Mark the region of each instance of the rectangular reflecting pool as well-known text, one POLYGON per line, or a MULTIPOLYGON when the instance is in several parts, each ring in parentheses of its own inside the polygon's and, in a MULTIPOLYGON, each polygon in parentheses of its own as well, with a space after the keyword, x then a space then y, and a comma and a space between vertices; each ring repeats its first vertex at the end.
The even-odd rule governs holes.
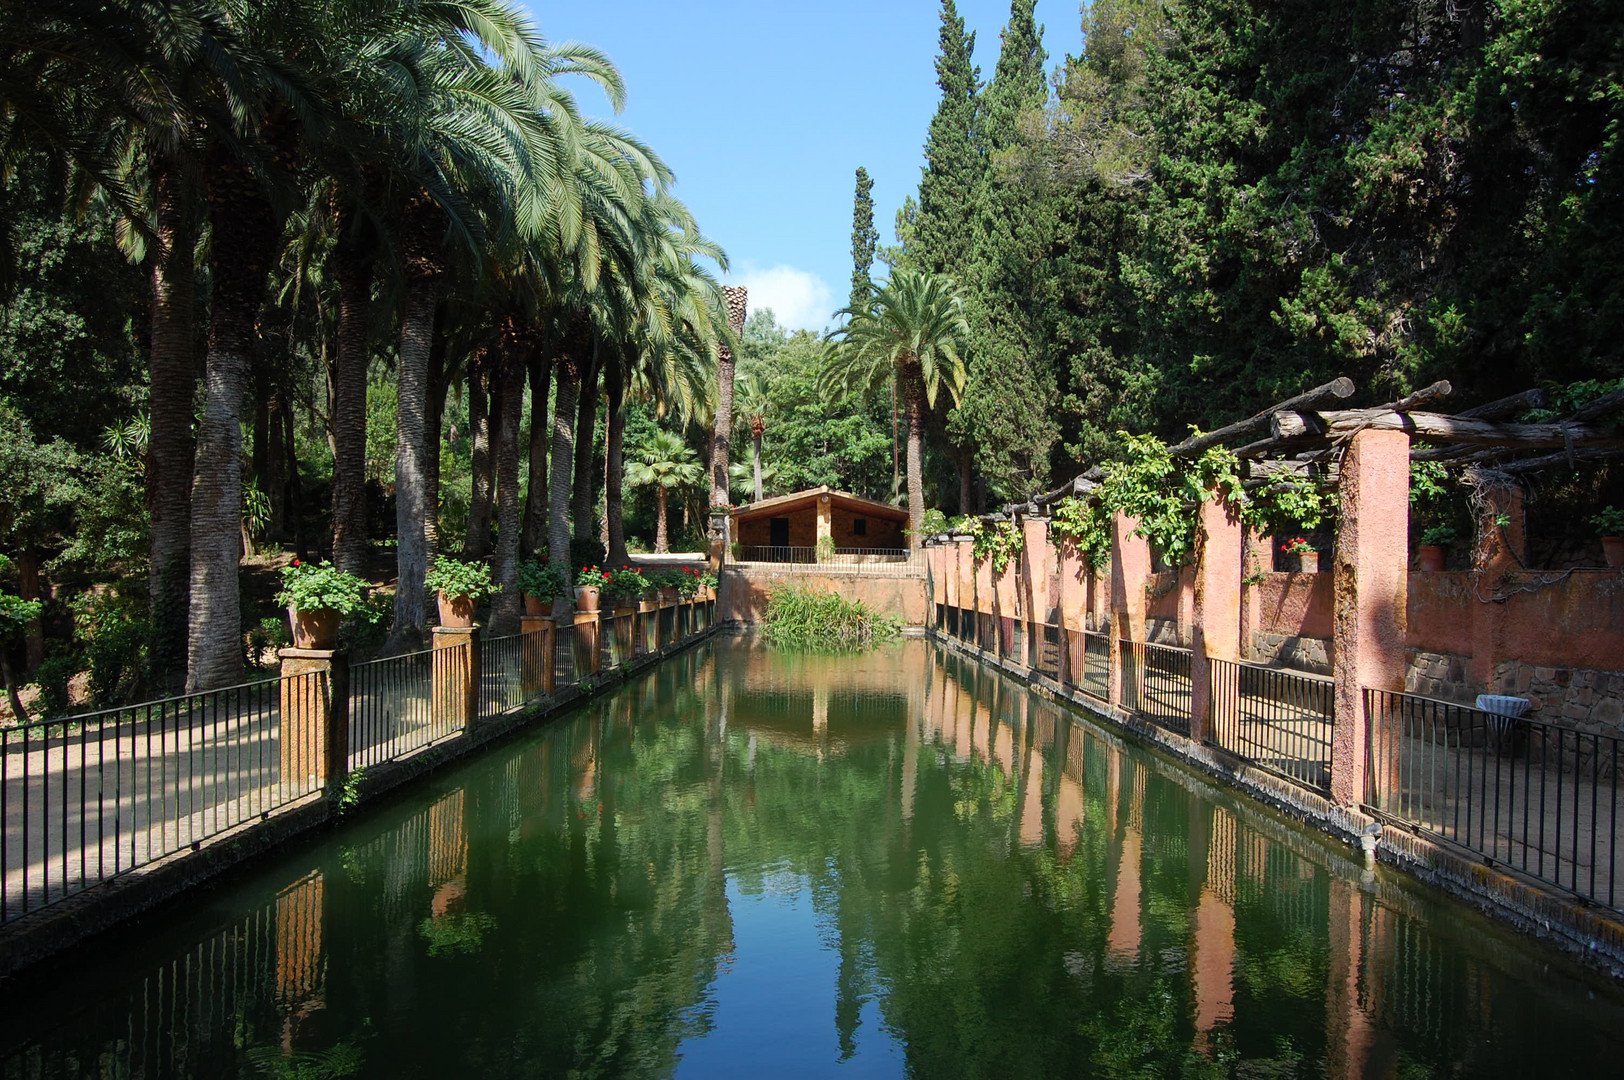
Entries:
POLYGON ((1348 852, 1034 695, 1016 682, 918 640, 852 658, 783 654, 749 639, 724 639, 673 659, 567 717, 355 813, 340 827, 0 989, 0 1079, 64 1077, 1182 1077, 1581 1077, 1619 1075, 1624 1061, 1624 995, 1618 986, 1386 869, 1368 871, 1348 852))

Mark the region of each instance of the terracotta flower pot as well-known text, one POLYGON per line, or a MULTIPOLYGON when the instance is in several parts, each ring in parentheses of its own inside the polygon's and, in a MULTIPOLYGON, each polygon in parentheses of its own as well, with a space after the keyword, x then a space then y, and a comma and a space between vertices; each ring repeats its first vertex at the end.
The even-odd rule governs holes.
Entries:
POLYGON ((1318 551, 1302 553, 1299 556, 1301 564, 1301 572, 1306 573, 1318 573, 1320 570, 1320 555, 1318 551))
POLYGON ((552 604, 550 600, 543 600, 526 593, 524 597, 524 614, 533 616, 550 615, 552 604))
POLYGON ((464 596, 451 597, 441 590, 437 597, 440 626, 450 628, 472 628, 474 615, 474 602, 470 597, 464 596))
POLYGON ((576 608, 579 612, 595 612, 599 611, 600 591, 599 587, 593 586, 575 588, 576 608))
POLYGON ((290 606, 288 610, 294 646, 301 649, 327 650, 335 648, 341 618, 336 610, 330 608, 298 609, 290 606))
POLYGON ((1612 536, 1606 536, 1601 538, 1602 545, 1607 566, 1616 569, 1624 569, 1624 537, 1612 536))
POLYGON ((1419 545, 1418 552, 1420 567, 1421 571, 1436 572, 1444 571, 1445 564, 1445 547, 1433 545, 1419 545))

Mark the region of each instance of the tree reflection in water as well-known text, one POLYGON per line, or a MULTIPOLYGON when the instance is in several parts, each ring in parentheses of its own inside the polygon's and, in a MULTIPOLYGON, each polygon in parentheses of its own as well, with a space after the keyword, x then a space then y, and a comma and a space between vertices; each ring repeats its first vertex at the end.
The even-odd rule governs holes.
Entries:
POLYGON ((861 656, 795 656, 736 641, 674 659, 573 717, 437 776, 398 800, 363 811, 327 839, 111 942, 78 967, 29 977, 7 993, 0 1076, 631 1076, 860 1073, 922 1076, 1538 1075, 1608 1071, 1619 1053, 1620 995, 1384 871, 1368 875, 1342 851, 1137 750, 979 666, 916 641, 861 656))

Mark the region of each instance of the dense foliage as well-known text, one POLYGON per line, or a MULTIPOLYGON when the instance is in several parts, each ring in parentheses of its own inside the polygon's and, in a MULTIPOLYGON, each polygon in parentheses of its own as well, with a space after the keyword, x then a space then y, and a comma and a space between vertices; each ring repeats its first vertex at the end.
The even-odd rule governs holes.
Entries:
POLYGON ((765 635, 774 645, 796 649, 839 652, 864 650, 893 639, 900 634, 900 619, 874 611, 860 600, 850 600, 830 591, 784 584, 773 588, 769 595, 764 619, 765 635))
POLYGON ((1179 438, 1191 424, 1210 429, 1302 388, 1345 374, 1382 401, 1446 376, 1461 407, 1536 385, 1616 378, 1624 368, 1616 343, 1624 326, 1624 194, 1619 189, 1624 116, 1624 14, 1597 1, 1326 5, 1235 0, 1095 0, 1083 13, 1081 48, 1061 65, 1050 92, 1031 0, 1014 0, 992 80, 981 86, 953 0, 944 0, 938 76, 943 98, 929 129, 919 199, 898 221, 901 264, 958 273, 971 312, 970 389, 946 431, 973 450, 975 466, 995 495, 1020 499, 1078 465, 1126 455, 1119 429, 1179 438))

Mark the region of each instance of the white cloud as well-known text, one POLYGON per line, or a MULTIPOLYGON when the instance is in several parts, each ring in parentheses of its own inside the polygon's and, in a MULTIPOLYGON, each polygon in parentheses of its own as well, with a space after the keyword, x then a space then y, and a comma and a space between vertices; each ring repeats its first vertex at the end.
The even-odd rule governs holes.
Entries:
POLYGON ((833 313, 836 308, 830 287, 816 274, 783 264, 764 269, 747 262, 730 280, 748 288, 748 305, 751 312, 771 307, 778 323, 791 329, 806 329, 821 331, 833 321, 833 313))

